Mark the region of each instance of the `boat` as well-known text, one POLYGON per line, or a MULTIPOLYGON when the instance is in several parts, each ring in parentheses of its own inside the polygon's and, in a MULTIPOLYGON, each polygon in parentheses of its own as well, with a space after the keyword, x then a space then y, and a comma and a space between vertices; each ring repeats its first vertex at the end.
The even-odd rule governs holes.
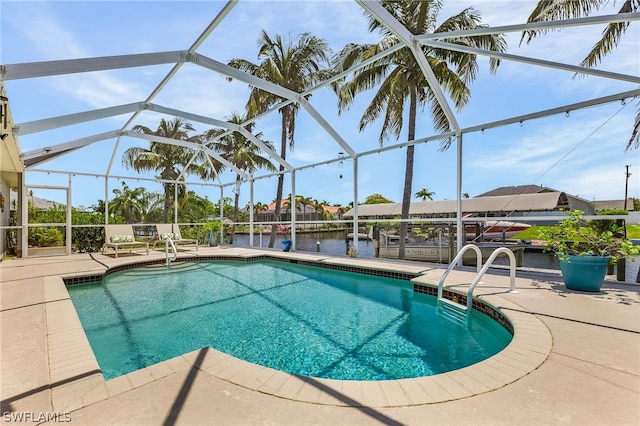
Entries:
MULTIPOLYGON (((367 233, 363 233, 359 232, 356 234, 358 240, 373 240, 373 227, 369 227, 367 233)), ((347 234, 346 238, 350 240, 353 240, 354 236, 354 232, 351 232, 347 234)))
MULTIPOLYGON (((368 235, 363 233, 358 233, 357 235, 357 239, 360 240, 368 240, 370 239, 368 235)), ((347 239, 352 240, 353 240, 354 236, 354 234, 352 233, 348 233, 347 235, 347 239)))
POLYGON ((485 220, 480 224, 465 224, 466 241, 505 241, 514 237, 518 234, 529 228, 531 225, 524 223, 501 220, 485 220))
MULTIPOLYGON (((454 239, 448 237, 453 234, 450 226, 439 228, 425 236, 417 236, 410 233, 405 242, 405 259, 436 263, 450 263, 457 253, 454 239)), ((495 237, 500 238, 502 242, 478 242, 472 240, 476 236, 475 232, 467 232, 467 238, 481 250, 483 264, 497 248, 506 247, 513 251, 515 255, 517 266, 521 266, 526 245, 521 243, 507 243, 503 240, 506 233, 506 229, 495 237)), ((374 244, 378 258, 399 259, 399 237, 396 233, 380 232, 379 240, 374 240, 374 244)), ((463 265, 475 265, 477 260, 475 251, 468 250, 463 257, 463 265)), ((506 256, 505 253, 499 256, 506 256)))

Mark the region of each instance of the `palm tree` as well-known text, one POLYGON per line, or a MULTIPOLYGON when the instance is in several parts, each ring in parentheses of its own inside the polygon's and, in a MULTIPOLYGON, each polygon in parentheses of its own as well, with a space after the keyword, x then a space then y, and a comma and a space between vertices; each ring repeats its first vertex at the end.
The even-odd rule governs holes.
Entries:
POLYGON ((325 206, 328 206, 328 202, 326 200, 320 201, 316 199, 314 199, 310 205, 313 207, 316 214, 316 219, 318 213, 321 213, 323 219, 327 219, 328 215, 330 215, 330 214, 326 209, 325 211, 325 206))
MULTIPOLYGON (((527 19, 528 23, 556 20, 578 18, 588 16, 610 2, 609 0, 539 0, 535 8, 527 19)), ((629 26, 630 22, 609 23, 603 32, 601 39, 597 41, 580 65, 584 67, 594 67, 609 53, 614 49, 622 38, 629 26)), ((634 144, 637 149, 640 145, 640 108, 636 116, 629 141, 626 146, 625 151, 629 150, 634 144)), ((617 13, 634 13, 640 11, 640 0, 625 0, 617 13)), ((545 33, 547 30, 531 30, 523 33, 521 39, 521 43, 526 40, 528 45, 537 35, 545 33)))
POLYGON ((113 192, 115 195, 114 199, 110 203, 113 213, 118 213, 127 219, 128 223, 134 223, 142 220, 142 214, 143 206, 142 197, 145 189, 141 187, 130 189, 124 180, 122 183, 122 189, 114 189, 113 192))
MULTIPOLYGON (((404 124, 405 106, 409 108, 407 120, 408 132, 407 141, 415 140, 417 108, 428 105, 434 120, 435 130, 443 132, 449 130, 450 124, 442 108, 431 91, 426 79, 410 49, 405 47, 356 71, 350 81, 335 85, 339 100, 339 112, 343 111, 351 105, 355 95, 380 86, 360 120, 359 127, 361 131, 368 125, 374 123, 382 114, 384 121, 379 139, 381 146, 388 137, 399 137, 404 124)), ((400 1, 383 0, 382 5, 414 35, 481 28, 479 12, 470 7, 444 21, 440 26, 436 27, 436 20, 442 5, 441 0, 423 1, 400 1)), ((458 109, 464 108, 470 97, 470 91, 467 85, 475 79, 478 67, 475 55, 422 46, 422 49, 438 81, 458 109)), ((379 30, 384 37, 379 43, 361 45, 349 44, 339 53, 334 61, 334 71, 341 72, 377 54, 399 42, 396 36, 370 15, 369 20, 369 31, 379 30)), ((502 52, 506 50, 506 44, 502 35, 483 35, 457 38, 449 42, 468 46, 502 52)), ((414 145, 408 145, 406 155, 405 175, 401 219, 408 219, 412 190, 414 155, 414 145)), ((400 227, 400 239, 399 256, 402 260, 405 256, 404 243, 408 224, 402 221, 400 227)), ((495 73, 500 61, 490 58, 490 70, 495 73)), ((447 149, 451 143, 449 139, 441 144, 441 149, 447 149)))
POLYGON ((158 192, 152 192, 144 191, 141 198, 142 210, 142 222, 149 223, 154 223, 161 222, 163 217, 163 213, 164 199, 163 195, 158 192))
MULTIPOLYGON (((177 179, 181 172, 198 174, 202 172, 198 165, 189 162, 197 152, 192 149, 160 142, 152 141, 149 148, 135 147, 127 149, 124 153, 122 163, 127 168, 132 168, 137 171, 153 171, 158 172, 157 178, 171 181, 177 179)), ((179 140, 196 141, 198 137, 189 137, 188 132, 195 130, 192 125, 179 118, 175 118, 169 121, 162 118, 159 125, 155 131, 139 124, 133 127, 133 131, 179 140)), ((173 193, 174 184, 169 182, 163 182, 164 196, 163 216, 164 222, 168 221, 173 193)))
MULTIPOLYGON (((294 198, 293 194, 290 193, 283 203, 283 207, 291 214, 291 207, 293 203, 294 198)), ((296 203, 296 210, 300 210, 300 205, 296 203)), ((295 197, 296 202, 299 196, 295 196, 295 197)), ((277 199, 273 201, 277 203, 277 199)))
POLYGON ((422 188, 421 190, 415 193, 415 198, 422 198, 422 202, 428 200, 426 199, 433 200, 433 196, 435 195, 435 192, 428 191, 428 189, 426 188, 422 188))
POLYGON ((216 207, 211 200, 206 197, 202 197, 191 190, 186 192, 185 196, 179 200, 179 222, 199 222, 206 218, 208 218, 216 215, 216 207))
POLYGON ((296 202, 301 206, 302 216, 302 220, 304 223, 305 219, 306 207, 312 205, 314 201, 313 198, 309 197, 300 196, 296 196, 296 202))
MULTIPOLYGON (((257 217, 259 214, 260 213, 265 211, 268 210, 268 204, 265 204, 261 202, 258 202, 253 205, 254 213, 255 213, 257 217)), ((248 208, 250 207, 248 203, 248 208)))
MULTIPOLYGON (((256 145, 242 134, 238 132, 234 132, 223 136, 213 145, 213 149, 229 162, 239 169, 252 175, 257 169, 265 169, 271 171, 276 171, 275 167, 268 158, 262 156, 262 149, 256 145)), ((233 244, 236 226, 238 219, 241 175, 236 173, 236 184, 234 201, 233 222, 230 238, 230 244, 233 244)), ((235 124, 241 124, 247 120, 246 118, 234 113, 226 120, 235 124)), ((205 141, 216 137, 221 133, 220 129, 211 129, 202 136, 205 141)), ((255 123, 251 123, 245 126, 249 132, 253 132, 255 123)), ((271 149, 273 148, 271 142, 265 140, 264 144, 271 149)), ((262 137, 262 132, 255 135, 258 139, 262 137)))
MULTIPOLYGON (((326 66, 328 63, 330 51, 326 41, 307 33, 302 33, 296 43, 291 39, 285 42, 280 35, 276 35, 274 40, 263 29, 260 39, 260 47, 257 58, 263 61, 259 65, 243 59, 231 59, 229 65, 298 93, 302 93, 328 77, 326 66)), ((280 155, 282 159, 286 159, 287 141, 291 150, 294 146, 294 140, 295 120, 299 107, 297 103, 291 103, 279 110, 281 117, 281 136, 280 155)), ((286 100, 278 95, 264 91, 258 88, 253 88, 246 106, 248 116, 252 117, 266 111, 274 105, 286 100)), ((280 219, 281 202, 283 193, 284 175, 284 167, 280 164, 274 213, 275 221, 280 219)), ((270 234, 269 248, 274 247, 276 236, 275 232, 270 234)))

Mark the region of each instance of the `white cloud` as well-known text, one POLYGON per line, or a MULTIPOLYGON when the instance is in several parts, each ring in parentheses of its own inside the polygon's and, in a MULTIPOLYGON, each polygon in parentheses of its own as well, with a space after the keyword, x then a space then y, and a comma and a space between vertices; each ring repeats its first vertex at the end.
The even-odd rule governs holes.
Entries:
MULTIPOLYGON (((622 151, 634 113, 633 106, 590 137, 591 132, 612 114, 613 108, 595 108, 581 112, 572 112, 570 118, 553 117, 486 131, 485 135, 465 135, 465 191, 476 193, 471 189, 482 185, 487 190, 497 186, 525 183, 540 183, 589 198, 618 198, 622 166, 629 163, 638 164, 637 151, 624 155, 622 151), (578 149, 556 166, 552 166, 577 145, 578 149)), ((10 63, 95 56, 108 52, 163 51, 169 46, 186 49, 201 30, 222 6, 222 2, 158 2, 109 3, 105 2, 11 2, 11 18, 3 17, 2 35, 4 52, 10 63), (111 19, 119 10, 130 10, 121 22, 111 19), (108 18, 95 13, 110 10, 108 18), (60 10, 73 10, 74 14, 66 15, 60 10), (21 48, 8 46, 8 39, 21 48)), ((222 62, 236 56, 257 61, 257 36, 263 27, 270 34, 298 34, 305 30, 328 39, 333 49, 338 50, 348 41, 363 42, 377 40, 377 35, 368 32, 361 8, 353 1, 262 2, 258 1, 241 1, 198 51, 222 62)), ((471 124, 496 119, 604 95, 636 86, 595 77, 573 80, 571 72, 555 71, 504 60, 498 74, 490 79, 479 79, 470 108, 460 116, 471 124)), ((48 105, 50 116, 144 100, 168 72, 170 65, 127 70, 98 72, 43 79, 58 103, 48 105)), ((243 111, 249 88, 240 82, 227 83, 222 76, 187 63, 154 102, 222 120, 234 111, 243 111)), ((519 47, 520 33, 509 34, 509 53, 577 65, 600 35, 601 26, 549 33, 519 47)), ((401 196, 404 167, 404 149, 361 159, 359 171, 360 199, 377 191, 397 201, 401 196)), ((315 94, 311 101, 355 150, 362 151, 378 147, 379 121, 360 134, 357 128, 361 112, 372 97, 364 93, 347 115, 336 117, 334 97, 315 94)), ((453 197, 455 191, 455 146, 445 153, 433 153, 435 148, 422 150, 416 160, 416 187, 427 187, 437 193, 438 198, 453 197)), ((306 164, 337 156, 338 145, 301 110, 294 152, 287 156, 293 164, 306 164)), ((493 0, 474 3, 481 12, 483 22, 494 26, 524 23, 536 1, 493 0)), ((343 179, 337 178, 332 166, 308 174, 317 180, 298 184, 300 188, 309 188, 307 196, 334 201, 334 196, 352 196, 352 170, 345 165, 343 179), (321 182, 316 176, 327 176, 321 182)), ((639 23, 633 23, 620 46, 604 59, 601 69, 637 75, 639 23)), ((280 134, 278 112, 257 122, 257 129, 279 146, 280 134)), ((447 0, 440 17, 445 18, 472 4, 467 0, 447 0)), ((419 137, 431 136, 430 116, 427 110, 420 118, 419 137)), ((25 113, 16 108, 15 117, 18 122, 25 113)), ((148 125, 154 127, 158 116, 153 114, 148 125)), ((273 197, 269 193, 259 196, 263 202, 273 197)))

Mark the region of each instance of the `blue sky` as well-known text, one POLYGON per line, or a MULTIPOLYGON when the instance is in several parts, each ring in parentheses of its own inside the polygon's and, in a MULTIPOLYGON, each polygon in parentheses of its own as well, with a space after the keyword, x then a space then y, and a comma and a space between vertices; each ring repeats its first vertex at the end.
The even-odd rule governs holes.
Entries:
MULTIPOLYGON (((590 200, 623 199, 625 183, 625 166, 630 164, 629 196, 640 197, 640 150, 624 152, 639 101, 630 100, 558 115, 465 135, 463 154, 463 191, 473 196, 500 186, 535 184, 554 188, 590 200)), ((187 49, 222 8, 224 1, 58 1, 40 2, 3 0, 0 4, 0 60, 6 64, 187 49)), ((377 42, 379 35, 369 33, 360 7, 352 1, 241 1, 196 52, 222 62, 238 57, 257 62, 257 40, 263 28, 271 35, 297 35, 306 31, 325 39, 336 53, 348 42, 377 42)), ((503 60, 496 74, 489 74, 487 60, 482 57, 478 77, 471 86, 472 98, 466 108, 456 113, 462 128, 638 88, 635 84, 596 77, 574 78, 572 73, 503 60)), ((18 123, 145 100, 170 69, 171 65, 157 66, 5 82, 14 121, 18 123)), ((185 64, 153 103, 220 119, 243 110, 249 90, 244 82, 227 82, 225 78, 193 64, 185 64)), ((519 33, 508 34, 508 53, 577 65, 600 37, 601 25, 552 32, 519 46, 519 33)), ((338 116, 335 95, 328 89, 314 93, 311 103, 358 153, 378 149, 381 121, 359 133, 358 122, 373 93, 362 93, 348 112, 338 116)), ((405 149, 396 149, 360 158, 358 167, 359 201, 377 192, 394 201, 402 201, 405 149)), ((456 195, 456 147, 440 152, 438 142, 417 145, 413 193, 424 187, 435 193, 434 199, 453 199, 456 195)), ((298 171, 295 193, 323 201, 345 205, 353 199, 352 161, 298 171)), ((144 141, 124 138, 114 155, 115 139, 99 142, 59 159, 39 165, 39 169, 105 173, 113 157, 111 175, 136 175, 121 166, 122 151, 131 146, 145 146, 144 141)), ((304 110, 298 116, 294 150, 286 158, 295 168, 336 158, 341 149, 304 110)), ((492 26, 524 23, 536 1, 469 1, 449 0, 439 16, 442 20, 472 5, 482 13, 483 22, 492 26)), ((125 115, 20 137, 21 150, 27 151, 121 128, 130 116, 125 115)), ((634 21, 615 52, 605 57, 599 69, 637 76, 640 69, 640 24, 634 21)), ((77 175, 71 178, 73 206, 90 205, 105 197, 104 180, 77 175)), ((274 113, 256 123, 266 140, 280 141, 279 115, 274 113)), ((269 203, 275 198, 276 177, 256 182, 254 200, 269 203)), ((67 175, 28 173, 27 184, 68 186, 67 175)), ((420 115, 417 138, 434 135, 427 110, 420 115)), ((135 123, 155 128, 161 118, 172 118, 145 111, 135 123)), ((190 189, 216 200, 220 190, 193 184, 190 189)), ((59 191, 35 190, 35 195, 64 202, 59 191)), ((125 178, 130 187, 144 186, 160 192, 160 185, 125 178)), ((241 188, 241 205, 249 202, 249 186, 241 188)), ((118 180, 110 179, 108 193, 122 185, 118 180)), ((385 140, 385 146, 405 142, 406 128, 399 141, 385 140)), ((600 12, 617 13, 619 2, 600 12)), ((210 126, 192 122, 199 133, 210 126)), ((223 174, 223 183, 234 180, 229 172, 223 174)), ((289 194, 291 186, 287 177, 284 193, 289 194)), ((224 196, 233 196, 228 187, 224 196)))

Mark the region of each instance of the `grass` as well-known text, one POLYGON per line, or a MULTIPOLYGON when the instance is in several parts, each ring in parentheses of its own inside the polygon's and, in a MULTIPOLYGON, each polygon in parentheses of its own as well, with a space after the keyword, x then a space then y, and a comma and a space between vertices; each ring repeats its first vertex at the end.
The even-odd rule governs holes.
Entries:
POLYGON ((533 240, 538 240, 542 239, 539 235, 539 230, 545 227, 541 226, 531 226, 531 227, 518 234, 511 238, 514 238, 512 239, 533 240))
POLYGON ((626 225, 627 237, 627 238, 632 239, 640 239, 640 224, 635 224, 633 225, 626 225))
MULTIPOLYGON (((541 238, 539 234, 540 229, 545 228, 544 226, 531 226, 531 227, 520 233, 514 236, 513 239, 534 240, 540 240, 541 238)), ((640 239, 640 224, 636 224, 632 225, 626 225, 627 238, 632 239, 640 239)))

